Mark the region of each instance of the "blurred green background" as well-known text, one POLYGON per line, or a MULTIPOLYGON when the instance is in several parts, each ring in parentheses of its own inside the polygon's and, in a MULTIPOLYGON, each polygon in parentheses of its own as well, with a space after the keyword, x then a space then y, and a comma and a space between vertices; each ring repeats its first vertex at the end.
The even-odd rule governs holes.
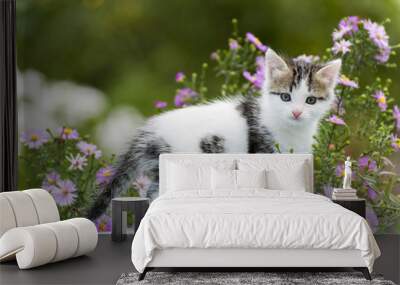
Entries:
MULTIPOLYGON (((302 1, 288 0, 273 1, 213 0, 192 1, 172 0, 23 0, 17 2, 17 31, 18 65, 21 71, 32 69, 39 71, 49 80, 67 80, 79 84, 91 86, 102 91, 107 98, 107 106, 98 116, 83 124, 82 128, 89 133, 93 132, 96 124, 102 120, 110 110, 119 106, 134 106, 144 117, 156 113, 153 104, 156 99, 172 102, 176 87, 173 77, 177 71, 191 72, 199 69, 203 61, 208 60, 211 52, 227 45, 227 40, 231 32, 231 18, 237 18, 239 22, 239 29, 242 34, 249 31, 258 36, 265 44, 282 53, 292 56, 303 54, 321 54, 332 44, 331 34, 341 18, 350 15, 359 15, 379 22, 389 18, 393 21, 388 26, 388 33, 391 37, 391 44, 400 43, 400 0, 333 0, 329 1, 313 0, 302 1)), ((391 91, 400 100, 400 82, 395 79, 391 91)), ((384 74, 394 79, 400 78, 400 69, 391 69, 384 74)), ((219 96, 213 92, 212 87, 209 96, 219 96)), ((216 84, 211 77, 211 86, 216 84)))

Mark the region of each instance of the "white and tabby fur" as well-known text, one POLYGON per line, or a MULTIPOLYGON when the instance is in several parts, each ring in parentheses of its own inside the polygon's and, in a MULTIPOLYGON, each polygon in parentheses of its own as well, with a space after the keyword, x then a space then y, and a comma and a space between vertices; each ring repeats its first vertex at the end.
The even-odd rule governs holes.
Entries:
POLYGON ((281 59, 273 50, 269 49, 265 56, 265 78, 261 96, 251 98, 240 96, 216 100, 206 104, 193 106, 166 112, 150 118, 145 126, 133 140, 127 152, 121 155, 115 168, 116 172, 111 182, 103 191, 96 201, 89 214, 91 218, 97 217, 104 211, 112 196, 122 191, 139 175, 146 175, 152 178, 153 182, 148 192, 148 197, 158 193, 158 154, 165 152, 189 152, 193 153, 206 152, 244 153, 253 152, 276 152, 275 144, 279 145, 279 151, 284 152, 308 153, 312 152, 313 137, 317 131, 319 122, 329 109, 334 99, 334 91, 341 64, 340 60, 335 60, 324 65, 318 65, 281 59), (274 95, 270 92, 285 93, 291 94, 291 102, 284 102, 279 95, 274 95), (311 95, 325 100, 319 100, 313 105, 307 104, 305 99, 311 95), (293 111, 302 113, 296 120, 293 111))

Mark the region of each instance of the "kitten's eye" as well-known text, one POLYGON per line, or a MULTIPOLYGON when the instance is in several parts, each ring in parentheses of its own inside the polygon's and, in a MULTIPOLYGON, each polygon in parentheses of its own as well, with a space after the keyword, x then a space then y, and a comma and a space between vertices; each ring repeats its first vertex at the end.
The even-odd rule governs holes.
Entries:
POLYGON ((280 96, 281 100, 285 102, 287 102, 291 101, 291 95, 287 93, 281 93, 280 96))
POLYGON ((310 96, 306 98, 306 103, 312 105, 316 103, 317 99, 317 98, 313 96, 310 96))

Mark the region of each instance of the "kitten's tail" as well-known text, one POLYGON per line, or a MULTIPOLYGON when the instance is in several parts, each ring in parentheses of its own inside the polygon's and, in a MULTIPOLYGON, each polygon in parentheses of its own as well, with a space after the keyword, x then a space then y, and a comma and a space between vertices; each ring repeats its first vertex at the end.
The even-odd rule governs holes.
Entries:
POLYGON ((140 175, 145 175, 152 179, 152 184, 156 183, 158 186, 158 170, 159 164, 158 159, 160 154, 163 153, 170 152, 170 147, 163 139, 158 137, 152 132, 140 130, 131 142, 127 151, 121 155, 120 155, 114 168, 114 174, 111 180, 104 188, 100 194, 96 199, 87 214, 88 219, 93 220, 100 216, 107 208, 112 198, 125 190, 129 187, 132 180, 140 175))

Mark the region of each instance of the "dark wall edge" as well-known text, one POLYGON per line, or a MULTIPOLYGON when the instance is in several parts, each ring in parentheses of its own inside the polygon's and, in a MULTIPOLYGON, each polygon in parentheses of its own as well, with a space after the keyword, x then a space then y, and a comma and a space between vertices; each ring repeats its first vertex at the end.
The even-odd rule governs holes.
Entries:
POLYGON ((17 191, 17 166, 18 144, 17 115, 16 80, 16 0, 0 0, 0 117, 0 183, 0 191, 17 191))

